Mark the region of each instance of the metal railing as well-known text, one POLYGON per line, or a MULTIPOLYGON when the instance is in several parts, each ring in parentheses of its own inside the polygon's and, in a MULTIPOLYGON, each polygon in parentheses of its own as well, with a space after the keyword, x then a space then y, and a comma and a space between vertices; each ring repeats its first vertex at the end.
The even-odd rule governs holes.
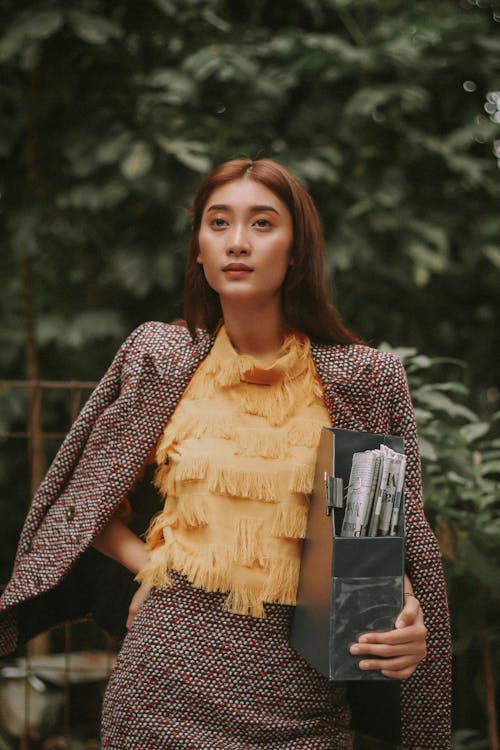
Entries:
MULTIPOLYGON (((71 688, 76 676, 78 683, 90 677, 104 676, 111 670, 113 653, 111 638, 106 638, 104 647, 101 652, 72 653, 73 625, 69 623, 62 626, 63 654, 51 654, 51 638, 47 633, 36 637, 25 647, 23 656, 15 660, 8 660, 0 675, 0 685, 2 690, 10 688, 9 680, 15 683, 14 708, 23 711, 22 728, 16 728, 13 717, 9 715, 8 728, 4 727, 0 736, 0 748, 7 747, 22 750, 57 748, 66 750, 76 746, 72 738, 71 713, 71 688), (39 736, 34 714, 40 714, 37 690, 43 692, 45 684, 58 688, 60 694, 55 696, 62 705, 62 717, 56 726, 57 736, 44 738, 39 736), (19 689, 21 681, 24 688, 19 689)), ((4 440, 22 440, 27 442, 30 471, 29 484, 32 497, 39 485, 45 470, 45 452, 44 445, 47 440, 62 441, 68 430, 44 431, 42 426, 43 396, 49 390, 66 391, 69 399, 69 429, 79 413, 85 393, 93 389, 97 383, 93 381, 12 380, 0 380, 0 398, 18 389, 25 390, 27 397, 26 429, 8 431, 3 436, 4 440)), ((7 693, 4 694, 0 711, 5 723, 5 713, 7 709, 7 693)), ((97 748, 96 741, 92 740, 87 747, 97 748)), ((78 748, 86 746, 78 742, 78 748)))

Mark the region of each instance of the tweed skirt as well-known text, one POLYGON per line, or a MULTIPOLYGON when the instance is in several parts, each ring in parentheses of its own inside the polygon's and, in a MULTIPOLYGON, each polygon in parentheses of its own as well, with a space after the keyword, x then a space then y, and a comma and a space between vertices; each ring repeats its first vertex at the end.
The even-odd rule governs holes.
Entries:
POLYGON ((224 595, 195 589, 183 576, 173 573, 174 585, 168 589, 153 589, 137 616, 123 643, 105 693, 102 718, 102 748, 120 750, 346 750, 352 749, 349 712, 343 688, 336 687, 307 664, 289 645, 289 631, 292 608, 284 605, 266 605, 266 617, 262 619, 232 614, 223 610, 224 595))

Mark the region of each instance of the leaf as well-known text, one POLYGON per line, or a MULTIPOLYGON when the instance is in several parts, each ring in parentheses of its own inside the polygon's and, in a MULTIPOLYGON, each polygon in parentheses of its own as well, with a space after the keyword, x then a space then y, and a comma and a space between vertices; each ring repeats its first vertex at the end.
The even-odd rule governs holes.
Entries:
MULTIPOLYGON (((446 382, 438 382, 430 384, 424 385, 420 388, 422 392, 432 392, 436 391, 449 392, 455 393, 466 396, 469 394, 469 390, 466 385, 460 382, 452 381, 446 382)), ((418 358, 416 356, 413 361, 414 361, 418 358)), ((434 363, 435 359, 430 361, 434 363)))
POLYGON ((393 103, 404 111, 413 113, 426 107, 429 99, 429 93, 419 86, 408 86, 397 84, 388 84, 379 86, 360 87, 347 103, 344 109, 344 114, 346 118, 372 117, 373 113, 380 109, 390 107, 393 103))
POLYGON ((425 369, 429 368, 433 364, 432 359, 425 355, 417 355, 412 358, 411 362, 415 367, 425 369))
POLYGON ((500 460, 495 461, 488 461, 481 464, 481 474, 484 476, 492 474, 500 474, 500 460))
POLYGON ((413 357, 417 354, 417 350, 415 348, 405 347, 392 347, 389 343, 384 341, 379 344, 378 348, 384 351, 392 353, 404 362, 413 357))
POLYGON ((117 39, 123 37, 123 29, 116 23, 100 16, 77 10, 72 10, 68 12, 68 17, 75 34, 84 41, 90 44, 102 45, 112 39, 117 39))
POLYGON ((121 163, 121 171, 123 175, 129 179, 137 179, 146 175, 150 170, 153 164, 153 155, 150 146, 143 142, 135 142, 121 163))
POLYGON ((433 418, 433 414, 431 411, 415 407, 414 409, 415 417, 418 423, 422 423, 427 421, 433 418))
POLYGON ((469 444, 484 436, 488 432, 490 428, 490 424, 483 422, 476 422, 478 423, 469 424, 464 426, 460 428, 460 434, 465 440, 469 444))
POLYGON ((87 343, 106 338, 120 338, 124 332, 119 313, 111 310, 93 310, 80 313, 70 320, 57 314, 47 315, 40 319, 37 328, 37 340, 43 346, 56 343, 62 347, 70 349, 79 349, 87 343))
POLYGON ((105 281, 112 281, 119 284, 119 286, 137 298, 142 299, 151 291, 152 287, 156 280, 156 269, 149 263, 147 259, 138 247, 127 247, 113 252, 108 270, 105 277, 105 281))
POLYGON ((110 180, 110 181, 98 186, 94 183, 88 182, 77 183, 68 191, 59 193, 56 201, 59 208, 87 209, 98 214, 105 210, 115 208, 127 198, 128 194, 128 190, 123 181, 110 180))
POLYGON ((454 732, 452 746, 453 750, 488 750, 489 745, 488 740, 482 737, 477 730, 461 729, 454 732))
POLYGON ((435 391, 424 391, 421 388, 418 394, 418 400, 437 411, 441 411, 452 417, 461 417, 473 422, 477 422, 478 418, 471 410, 464 406, 454 402, 442 393, 435 391))
MULTIPOLYGON (((196 86, 192 77, 174 69, 170 68, 157 68, 150 73, 144 80, 143 84, 162 93, 157 100, 163 102, 173 105, 180 105, 192 100, 196 91, 196 86)), ((148 93, 148 96, 154 97, 154 93, 148 93)), ((152 98, 153 103, 156 100, 152 98)))
POLYGON ((414 239, 408 241, 406 248, 407 254, 415 263, 429 271, 436 273, 442 273, 448 268, 448 259, 443 255, 438 254, 434 248, 418 240, 414 239))
POLYGON ((205 143, 194 141, 185 141, 174 139, 170 139, 163 136, 157 136, 157 144, 167 153, 173 156, 190 169, 194 171, 203 173, 208 172, 211 166, 211 161, 207 154, 207 147, 205 143))
POLYGON ((116 162, 123 158, 125 151, 129 147, 131 139, 131 134, 126 131, 114 134, 112 137, 106 138, 97 143, 95 150, 95 158, 97 163, 102 164, 111 164, 116 162))
POLYGON ((28 39, 35 40, 43 40, 48 38, 57 32, 63 24, 63 16, 59 11, 53 10, 44 10, 23 15, 10 26, 0 40, 0 62, 5 62, 11 59, 19 53, 24 51, 25 44, 28 39))
POLYGON ((461 560, 467 569, 488 589, 496 596, 500 596, 500 578, 497 571, 497 561, 480 548, 470 537, 461 537, 458 544, 458 549, 461 560))
POLYGON ((500 268, 500 246, 491 245, 483 246, 483 252, 485 256, 489 259, 492 264, 498 268, 500 268))
POLYGON ((433 445, 424 437, 420 436, 419 440, 419 444, 420 452, 422 459, 427 461, 434 462, 438 460, 438 456, 436 451, 433 445))

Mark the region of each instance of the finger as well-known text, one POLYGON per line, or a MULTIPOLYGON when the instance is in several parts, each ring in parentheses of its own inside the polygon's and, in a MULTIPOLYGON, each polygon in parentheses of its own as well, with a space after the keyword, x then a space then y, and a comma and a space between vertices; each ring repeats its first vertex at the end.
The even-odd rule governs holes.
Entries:
POLYGON ((362 646, 358 644, 352 644, 349 650, 352 655, 370 656, 386 658, 390 658, 407 655, 413 655, 421 659, 426 653, 425 643, 420 641, 414 641, 409 643, 394 644, 363 644, 362 646))
POLYGON ((368 671, 379 670, 382 672, 386 671, 396 673, 410 670, 414 671, 421 659, 416 659, 411 656, 402 656, 394 659, 362 659, 359 663, 359 668, 363 671, 368 671))
POLYGON ((131 628, 133 621, 150 593, 151 587, 143 583, 140 588, 136 592, 132 598, 130 604, 126 624, 126 628, 129 629, 131 628))
POLYGON ((413 594, 409 594, 404 596, 404 606, 397 619, 394 627, 397 629, 411 625, 417 622, 422 617, 422 613, 418 599, 413 594))
POLYGON ((366 644, 383 644, 396 645, 404 643, 410 643, 416 641, 420 641, 424 642, 426 638, 427 632, 426 626, 422 623, 395 630, 397 629, 386 631, 365 633, 359 636, 357 642, 363 649, 366 644))

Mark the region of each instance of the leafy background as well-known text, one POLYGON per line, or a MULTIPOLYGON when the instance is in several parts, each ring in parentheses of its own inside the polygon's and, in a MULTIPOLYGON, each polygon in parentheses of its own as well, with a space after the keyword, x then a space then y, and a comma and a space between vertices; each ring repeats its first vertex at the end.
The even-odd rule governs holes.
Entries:
MULTIPOLYGON (((107 3, 102 0, 4 0, 0 13, 0 237, 0 365, 3 378, 98 379, 122 339, 139 321, 179 317, 190 200, 202 175, 220 161, 236 156, 273 157, 297 173, 313 195, 323 219, 333 297, 347 324, 370 343, 390 342, 407 363, 422 436, 428 513, 445 553, 454 624, 456 748, 494 747, 487 723, 480 634, 486 632, 491 647, 490 666, 498 681, 500 537, 498 483, 500 466, 498 349, 500 270, 500 6, 488 0, 402 2, 398 0, 291 0, 285 4, 268 0, 150 0, 107 3)), ((6 578, 29 493, 28 458, 19 441, 5 438, 0 466, 2 485, 1 578, 6 578)), ((4 435, 24 429, 29 399, 22 389, 9 389, 0 400, 0 426, 4 435)), ((43 429, 65 430, 70 406, 58 391, 43 394, 43 429)), ((42 449, 48 462, 58 440, 46 440, 42 449)))

